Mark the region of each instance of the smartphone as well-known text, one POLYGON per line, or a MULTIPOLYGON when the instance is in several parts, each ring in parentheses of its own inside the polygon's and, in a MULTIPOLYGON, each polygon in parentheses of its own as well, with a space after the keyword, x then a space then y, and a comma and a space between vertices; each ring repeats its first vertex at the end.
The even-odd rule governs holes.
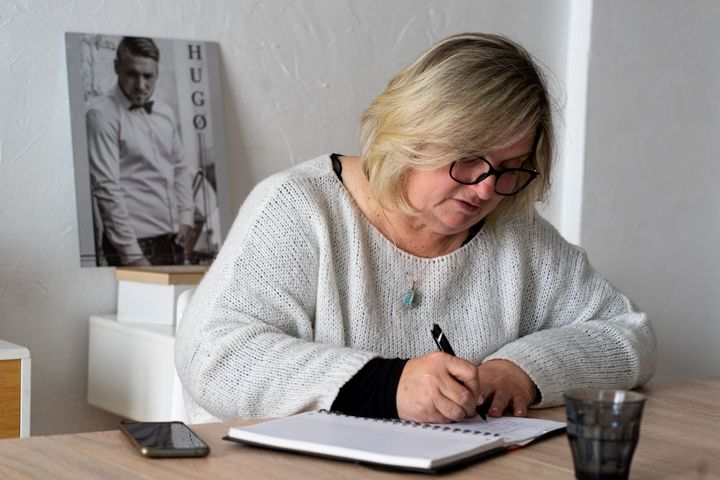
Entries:
POLYGON ((210 450, 207 444, 202 440, 185 424, 179 421, 157 422, 138 422, 122 421, 120 425, 121 430, 127 435, 133 445, 142 455, 155 458, 164 457, 202 457, 208 455, 210 450))

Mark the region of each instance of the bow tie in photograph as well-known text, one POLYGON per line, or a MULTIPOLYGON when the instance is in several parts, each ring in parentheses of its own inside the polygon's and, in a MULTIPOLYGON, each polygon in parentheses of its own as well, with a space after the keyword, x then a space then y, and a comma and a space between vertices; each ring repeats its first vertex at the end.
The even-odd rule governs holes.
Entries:
POLYGON ((134 104, 129 107, 129 110, 133 110, 137 109, 142 108, 149 114, 151 114, 152 113, 153 101, 148 102, 141 105, 134 104))

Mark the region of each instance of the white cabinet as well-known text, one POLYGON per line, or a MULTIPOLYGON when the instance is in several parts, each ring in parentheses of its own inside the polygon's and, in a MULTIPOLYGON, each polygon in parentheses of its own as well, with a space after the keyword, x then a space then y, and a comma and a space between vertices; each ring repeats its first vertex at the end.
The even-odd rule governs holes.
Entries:
POLYGON ((126 322, 118 322, 116 316, 99 315, 90 317, 89 326, 88 403, 128 419, 139 421, 185 420, 180 395, 181 390, 174 366, 174 347, 175 339, 174 326, 126 322))
POLYGON ((180 295, 192 289, 202 278, 207 266, 167 266, 138 268, 120 267, 115 271, 118 282, 118 315, 94 315, 89 318, 89 343, 87 399, 89 404, 131 420, 148 421, 187 420, 182 399, 182 389, 174 367, 175 321, 178 308, 183 308, 190 293, 183 295, 184 300, 178 302, 180 295))

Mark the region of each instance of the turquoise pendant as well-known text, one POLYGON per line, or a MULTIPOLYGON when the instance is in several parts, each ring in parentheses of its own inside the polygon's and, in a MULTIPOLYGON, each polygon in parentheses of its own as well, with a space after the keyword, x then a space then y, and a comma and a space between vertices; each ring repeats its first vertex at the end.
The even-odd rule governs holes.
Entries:
POLYGON ((417 302, 417 296, 416 292, 414 288, 410 288, 404 292, 404 296, 403 294, 402 302, 405 308, 410 309, 416 306, 417 302))

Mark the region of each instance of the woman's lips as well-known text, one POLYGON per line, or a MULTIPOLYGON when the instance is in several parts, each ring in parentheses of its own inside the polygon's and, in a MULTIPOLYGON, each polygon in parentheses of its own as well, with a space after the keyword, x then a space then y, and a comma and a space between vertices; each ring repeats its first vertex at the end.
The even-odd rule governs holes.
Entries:
POLYGON ((463 200, 457 199, 455 199, 456 202, 462 210, 470 213, 474 213, 478 211, 481 207, 473 204, 463 200))

